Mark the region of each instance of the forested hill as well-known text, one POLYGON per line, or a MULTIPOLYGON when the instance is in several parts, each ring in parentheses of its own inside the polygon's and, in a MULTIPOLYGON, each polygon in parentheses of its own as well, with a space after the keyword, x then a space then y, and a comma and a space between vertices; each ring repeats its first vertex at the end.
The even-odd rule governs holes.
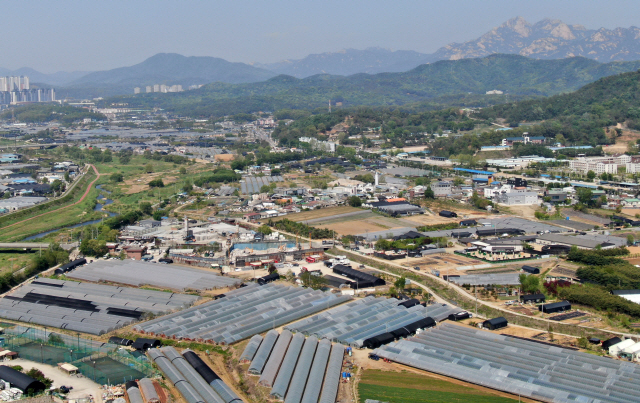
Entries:
MULTIPOLYGON (((461 112, 459 108, 449 108, 436 111, 429 111, 403 107, 368 108, 364 107, 313 115, 308 112, 287 110, 277 111, 276 116, 281 119, 296 119, 290 125, 278 125, 272 137, 287 146, 299 146, 298 139, 302 136, 317 136, 324 140, 324 134, 338 124, 346 122, 347 133, 340 137, 341 144, 348 144, 353 141, 348 137, 370 133, 371 128, 387 140, 384 146, 428 145, 432 154, 446 157, 463 154, 472 155, 482 146, 500 144, 506 133, 489 129, 477 135, 469 131, 482 124, 486 125, 504 118, 514 129, 508 132, 508 136, 519 136, 526 131, 532 136, 542 136, 552 139, 562 139, 563 145, 590 145, 595 146, 612 143, 618 131, 610 130, 608 136, 604 129, 620 123, 640 131, 640 72, 636 71, 600 79, 572 93, 541 99, 503 104, 483 109, 470 116, 461 112), (424 135, 443 131, 450 130, 454 133, 448 137, 428 141, 424 135), (519 123, 533 123, 518 127, 519 123)), ((543 146, 533 145, 514 150, 515 155, 527 155, 536 154, 550 157, 554 154, 543 146)), ((361 135, 359 140, 370 146, 372 141, 361 135)), ((598 147, 593 152, 602 152, 598 147)), ((563 151, 570 156, 570 151, 563 151)))
POLYGON ((602 128, 624 122, 631 129, 640 129, 640 71, 633 71, 628 73, 602 78, 595 82, 587 85, 572 93, 534 100, 499 105, 482 110, 476 117, 491 120, 501 118, 512 123, 545 121, 544 123, 527 129, 532 135, 554 136, 558 134, 562 134, 573 142, 584 144, 603 144, 608 141, 602 128))
MULTIPOLYGON (((324 106, 331 100, 334 105, 339 101, 344 106, 368 105, 373 106, 388 105, 392 106, 434 100, 440 97, 456 95, 483 97, 486 91, 497 89, 514 96, 547 96, 571 91, 605 76, 636 70, 640 67, 640 62, 617 62, 605 64, 579 57, 557 60, 536 60, 517 55, 493 55, 485 58, 444 61, 420 66, 410 71, 402 73, 385 73, 373 75, 359 74, 346 77, 340 76, 318 75, 302 79, 286 76, 278 76, 263 82, 246 84, 234 84, 212 83, 198 90, 171 94, 143 94, 108 99, 104 102, 128 102, 130 106, 155 106, 187 116, 219 116, 252 112, 260 110, 274 111, 282 109, 311 109, 324 106)), ((508 96, 503 96, 494 102, 509 102, 508 96)))

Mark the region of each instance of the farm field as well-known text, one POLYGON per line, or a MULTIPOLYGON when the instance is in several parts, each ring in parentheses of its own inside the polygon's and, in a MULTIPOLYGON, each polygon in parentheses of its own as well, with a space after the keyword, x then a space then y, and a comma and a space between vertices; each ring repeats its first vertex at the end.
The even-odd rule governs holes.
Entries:
POLYGON ((377 370, 365 370, 359 382, 358 389, 359 402, 364 403, 366 399, 370 399, 393 403, 464 403, 468 402, 481 403, 507 403, 516 402, 516 399, 508 398, 504 394, 480 387, 460 382, 450 382, 444 379, 440 379, 416 373, 402 372, 389 372, 377 370))

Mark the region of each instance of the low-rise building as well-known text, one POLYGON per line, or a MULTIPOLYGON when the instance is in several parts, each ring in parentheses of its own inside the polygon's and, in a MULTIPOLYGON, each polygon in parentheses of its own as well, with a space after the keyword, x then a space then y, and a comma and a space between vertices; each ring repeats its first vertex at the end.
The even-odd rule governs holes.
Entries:
POLYGON ((436 197, 446 197, 450 194, 452 193, 453 183, 448 181, 439 181, 441 182, 436 182, 431 184, 431 189, 433 190, 435 198, 436 197))
POLYGON ((498 203, 506 205, 528 205, 539 204, 538 194, 536 192, 524 191, 512 191, 508 193, 499 193, 494 196, 494 200, 498 203))

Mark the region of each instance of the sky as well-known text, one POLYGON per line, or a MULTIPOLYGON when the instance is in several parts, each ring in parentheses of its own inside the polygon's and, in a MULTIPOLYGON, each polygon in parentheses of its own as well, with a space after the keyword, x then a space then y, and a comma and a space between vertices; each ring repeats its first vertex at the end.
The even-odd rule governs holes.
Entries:
POLYGON ((213 56, 236 62, 270 63, 288 59, 298 59, 313 53, 333 52, 348 48, 361 49, 375 47, 431 53, 452 42, 462 42, 474 39, 511 18, 521 16, 531 23, 547 18, 559 19, 569 24, 580 24, 590 29, 639 26, 640 0, 587 0, 577 1, 555 0, 451 0, 447 1, 417 0, 326 0, 320 1, 298 0, 179 0, 2 0, 2 13, 5 17, 0 25, 1 48, 0 67, 11 69, 30 67, 45 73, 60 71, 97 71, 136 64, 157 53, 168 52, 192 56, 213 56))

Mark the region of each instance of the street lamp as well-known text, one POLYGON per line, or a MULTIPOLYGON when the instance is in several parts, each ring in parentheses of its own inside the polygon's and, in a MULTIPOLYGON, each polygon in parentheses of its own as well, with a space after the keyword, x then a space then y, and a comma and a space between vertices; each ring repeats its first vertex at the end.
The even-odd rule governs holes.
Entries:
POLYGON ((93 378, 94 382, 96 380, 95 373, 95 366, 96 362, 95 361, 91 362, 93 363, 93 378))

